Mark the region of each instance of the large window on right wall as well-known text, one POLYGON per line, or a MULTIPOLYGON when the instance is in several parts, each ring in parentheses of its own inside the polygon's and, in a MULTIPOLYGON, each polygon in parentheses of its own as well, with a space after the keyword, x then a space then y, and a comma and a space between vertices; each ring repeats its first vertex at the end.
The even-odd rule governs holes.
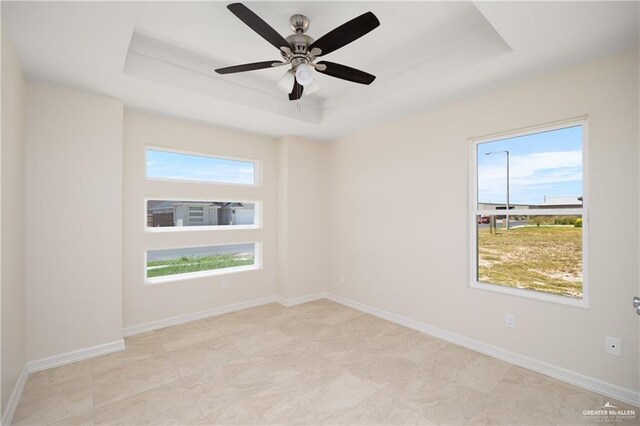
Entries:
POLYGON ((471 140, 471 276, 472 287, 577 306, 588 306, 587 265, 587 245, 588 225, 586 185, 586 169, 587 122, 583 119, 484 138, 471 140))

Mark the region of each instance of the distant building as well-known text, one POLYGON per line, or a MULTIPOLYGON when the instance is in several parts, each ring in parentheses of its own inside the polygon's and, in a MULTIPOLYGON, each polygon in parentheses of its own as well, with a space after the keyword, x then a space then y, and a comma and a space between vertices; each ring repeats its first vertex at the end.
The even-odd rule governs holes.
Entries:
POLYGON ((254 224, 255 216, 255 207, 253 203, 213 202, 164 201, 156 201, 154 202, 149 202, 147 213, 147 222, 149 227, 188 226, 242 225, 250 225, 254 224))
POLYGON ((541 209, 567 208, 582 208, 583 204, 582 203, 583 197, 570 196, 550 197, 545 196, 543 203, 537 205, 536 208, 541 209))
MULTIPOLYGON (((478 209, 483 210, 506 210, 506 203, 478 203, 478 209)), ((510 204, 509 210, 520 209, 525 209, 536 208, 525 204, 510 204)))
MULTIPOLYGON (((551 197, 545 196, 543 203, 537 204, 510 204, 509 210, 543 209, 570 208, 582 208, 582 203, 583 197, 571 196, 567 196, 551 197)), ((506 210, 506 203, 478 203, 478 209, 483 210, 506 210)))

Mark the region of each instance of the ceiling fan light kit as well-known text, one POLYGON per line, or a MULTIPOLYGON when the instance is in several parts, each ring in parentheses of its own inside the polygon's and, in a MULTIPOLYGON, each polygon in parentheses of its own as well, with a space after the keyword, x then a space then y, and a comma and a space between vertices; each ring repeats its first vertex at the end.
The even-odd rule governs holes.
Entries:
POLYGON ((279 80, 277 84, 277 87, 286 93, 290 93, 292 89, 294 84, 295 78, 292 71, 288 69, 285 73, 279 80))
POLYGON ((295 72, 296 76, 295 77, 302 86, 306 86, 311 84, 314 80, 313 74, 311 68, 305 63, 300 63, 297 67, 295 72))
POLYGON ((306 34, 310 24, 310 18, 297 13, 290 18, 290 25, 294 33, 285 38, 278 33, 257 15, 241 3, 234 3, 227 6, 230 11, 257 33, 280 51, 283 61, 266 61, 220 68, 215 70, 219 74, 236 73, 282 66, 290 66, 288 70, 278 81, 277 85, 280 89, 289 93, 289 100, 297 100, 301 98, 304 92, 308 95, 320 89, 315 81, 313 70, 326 75, 352 82, 368 85, 375 81, 375 76, 360 70, 343 65, 326 61, 315 62, 317 58, 332 52, 354 41, 378 27, 380 23, 372 12, 367 12, 338 27, 316 40, 306 34))

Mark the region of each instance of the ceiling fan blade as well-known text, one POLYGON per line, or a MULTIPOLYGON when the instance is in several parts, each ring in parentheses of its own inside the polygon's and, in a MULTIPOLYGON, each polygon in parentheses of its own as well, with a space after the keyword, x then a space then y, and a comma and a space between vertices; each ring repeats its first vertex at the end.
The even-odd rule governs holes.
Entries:
POLYGON ((322 56, 332 52, 354 41, 378 27, 380 23, 376 16, 371 12, 367 12, 359 16, 334 29, 317 40, 308 47, 309 52, 314 48, 319 48, 322 52, 316 56, 322 56))
POLYGON ((278 49, 284 47, 291 48, 290 43, 257 15, 241 3, 234 3, 227 6, 228 9, 242 21, 267 41, 278 49))
POLYGON ((242 72, 275 67, 284 65, 288 65, 286 62, 272 61, 264 61, 262 62, 251 63, 232 66, 216 69, 215 71, 220 74, 226 74, 242 72))
POLYGON ((302 96, 303 90, 303 86, 298 83, 297 79, 295 79, 292 91, 289 95, 289 100, 292 101, 300 99, 302 96))
POLYGON ((357 83, 368 85, 372 83, 375 80, 376 76, 354 68, 339 64, 325 61, 321 61, 316 64, 321 66, 316 68, 316 71, 337 78, 357 83))

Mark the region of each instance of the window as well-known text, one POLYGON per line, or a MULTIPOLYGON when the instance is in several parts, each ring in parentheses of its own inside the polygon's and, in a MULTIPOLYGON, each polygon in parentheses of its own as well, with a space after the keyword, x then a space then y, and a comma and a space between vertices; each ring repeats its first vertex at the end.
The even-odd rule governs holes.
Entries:
POLYGON ((576 121, 532 130, 472 141, 471 242, 471 286, 578 306, 587 306, 586 241, 588 223, 584 179, 586 121, 576 121))
POLYGON ((215 274, 233 272, 257 268, 257 243, 217 245, 203 247, 194 247, 154 250, 146 251, 146 277, 148 282, 153 283, 184 278, 192 278, 215 274))
POLYGON ((156 179, 230 184, 247 185, 254 185, 258 184, 256 176, 257 162, 252 160, 225 159, 201 154, 182 153, 153 148, 146 148, 146 177, 156 179))
POLYGON ((202 206, 189 206, 188 209, 188 220, 189 224, 203 224, 204 222, 204 207, 202 206))
POLYGON ((258 203, 254 202, 226 201, 209 201, 159 200, 154 199, 146 201, 147 229, 152 230, 196 230, 205 227, 228 228, 255 227, 257 214, 256 208, 258 203))

